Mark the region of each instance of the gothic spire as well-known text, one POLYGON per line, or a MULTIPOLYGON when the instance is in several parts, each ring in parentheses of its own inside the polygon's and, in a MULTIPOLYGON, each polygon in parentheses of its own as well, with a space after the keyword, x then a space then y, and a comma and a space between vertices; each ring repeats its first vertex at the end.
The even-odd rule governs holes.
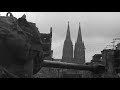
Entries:
POLYGON ((73 46, 70 35, 70 30, 69 23, 68 21, 68 26, 67 30, 66 39, 64 42, 63 49, 63 53, 62 60, 60 61, 65 62, 72 63, 73 61, 73 46))
POLYGON ((79 23, 79 27, 77 39, 77 42, 82 42, 82 36, 81 32, 80 21, 79 23))
POLYGON ((76 63, 83 64, 85 61, 85 49, 84 42, 82 40, 82 36, 80 24, 79 22, 79 28, 78 33, 77 40, 75 44, 74 55, 74 59, 76 63))
POLYGON ((68 25, 66 37, 66 40, 71 40, 70 33, 70 29, 69 22, 68 20, 68 25))

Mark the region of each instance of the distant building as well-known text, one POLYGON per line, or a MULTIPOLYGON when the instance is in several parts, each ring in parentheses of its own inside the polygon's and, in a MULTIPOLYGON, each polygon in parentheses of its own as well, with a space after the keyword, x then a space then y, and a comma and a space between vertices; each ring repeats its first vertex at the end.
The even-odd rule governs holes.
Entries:
POLYGON ((71 40, 70 31, 69 23, 68 21, 68 26, 65 42, 64 40, 63 53, 62 58, 62 62, 72 63, 73 61, 73 44, 71 40))
MULTIPOLYGON (((68 26, 67 31, 66 38, 64 42, 63 51, 62 60, 60 61, 70 63, 82 64, 85 64, 85 49, 84 42, 82 40, 81 29, 80 24, 79 22, 79 27, 77 40, 75 44, 74 52, 73 51, 73 44, 71 40, 70 32, 70 28, 69 23, 68 21, 68 26), (73 54, 73 52, 74 53, 74 57, 73 54)), ((75 70, 69 69, 66 69, 62 70, 62 72, 61 77, 64 78, 68 77, 69 78, 82 78, 84 73, 84 71, 75 70)))
POLYGON ((70 34, 70 30, 69 21, 68 23, 68 27, 65 42, 64 40, 63 53, 62 58, 62 62, 72 63, 83 64, 85 63, 85 48, 83 40, 82 42, 82 37, 80 24, 79 22, 79 27, 77 40, 75 44, 74 53, 74 58, 73 55, 73 44, 71 40, 70 34))
POLYGON ((79 27, 77 40, 75 44, 74 53, 74 63, 83 64, 85 63, 85 48, 83 40, 82 42, 82 37, 80 24, 79 22, 79 27))
POLYGON ((94 63, 101 63, 102 62, 101 57, 102 59, 102 54, 95 54, 92 58, 91 62, 94 63))

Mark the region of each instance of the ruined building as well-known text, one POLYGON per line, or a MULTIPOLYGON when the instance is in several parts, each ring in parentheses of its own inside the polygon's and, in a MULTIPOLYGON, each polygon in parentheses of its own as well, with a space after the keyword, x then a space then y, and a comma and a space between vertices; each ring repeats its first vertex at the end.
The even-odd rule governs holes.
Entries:
POLYGON ((82 37, 80 23, 79 24, 79 28, 78 32, 77 41, 75 43, 74 54, 74 58, 73 55, 73 46, 70 35, 70 30, 69 21, 68 23, 68 27, 65 41, 64 42, 63 51, 62 62, 73 63, 84 64, 85 62, 85 48, 83 40, 82 42, 82 37))

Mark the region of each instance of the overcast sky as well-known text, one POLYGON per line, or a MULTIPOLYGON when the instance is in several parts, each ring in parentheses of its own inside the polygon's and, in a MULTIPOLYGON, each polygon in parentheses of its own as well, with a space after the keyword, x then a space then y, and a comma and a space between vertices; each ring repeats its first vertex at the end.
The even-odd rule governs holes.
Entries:
MULTIPOLYGON (((93 55, 101 53, 101 52, 106 46, 111 44, 110 42, 114 39, 112 38, 120 37, 120 12, 13 12, 13 15, 18 18, 22 16, 24 14, 26 14, 27 18, 27 20, 32 22, 36 23, 37 27, 38 27, 40 32, 43 33, 49 33, 50 31, 50 27, 53 27, 53 40, 52 44, 53 54, 54 58, 62 58, 62 55, 63 45, 66 35, 68 23, 68 20, 70 25, 71 38, 73 42, 73 46, 74 45, 76 40, 77 40, 77 36, 79 25, 79 21, 81 24, 81 29, 83 40, 85 44, 86 50, 86 60, 87 62, 91 60, 93 55)), ((0 12, 1 16, 6 15, 6 12, 0 12)))

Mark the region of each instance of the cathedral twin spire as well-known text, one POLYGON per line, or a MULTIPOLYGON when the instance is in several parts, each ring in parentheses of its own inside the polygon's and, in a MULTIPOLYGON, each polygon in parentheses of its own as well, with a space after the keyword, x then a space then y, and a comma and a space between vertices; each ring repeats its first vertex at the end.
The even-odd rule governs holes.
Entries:
POLYGON ((69 23, 68 21, 68 26, 67 30, 66 39, 64 42, 63 51, 62 62, 64 62, 71 63, 73 59, 73 45, 71 40, 70 31, 69 23))
POLYGON ((74 55, 74 59, 73 56, 73 45, 71 40, 70 31, 69 20, 68 22, 68 26, 67 30, 66 39, 64 43, 63 49, 63 53, 62 60, 64 62, 72 63, 76 63, 83 64, 85 61, 85 55, 84 44, 82 40, 82 37, 80 24, 79 22, 79 27, 77 41, 75 44, 74 55))
POLYGON ((79 28, 78 33, 77 42, 75 43, 74 54, 74 62, 81 64, 84 64, 85 62, 85 48, 83 40, 82 42, 82 37, 80 24, 79 22, 79 28))
POLYGON ((80 24, 79 22, 79 28, 78 33, 77 42, 81 42, 80 43, 82 42, 82 37, 80 24))
POLYGON ((70 31, 69 21, 68 20, 68 25, 66 37, 66 40, 71 40, 70 31))

